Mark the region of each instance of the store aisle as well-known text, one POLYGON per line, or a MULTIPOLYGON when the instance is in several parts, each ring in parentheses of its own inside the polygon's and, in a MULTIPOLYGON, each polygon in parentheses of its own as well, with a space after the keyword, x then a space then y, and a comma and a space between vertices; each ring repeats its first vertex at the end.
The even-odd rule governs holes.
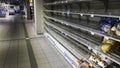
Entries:
POLYGON ((16 15, 17 16, 11 16, 4 18, 0 18, 0 68, 31 68, 29 57, 28 53, 27 46, 25 38, 25 35, 23 25, 23 20, 19 20, 21 19, 21 17, 16 15))
POLYGON ((13 16, 8 16, 10 17, 3 19, 5 18, 0 19, 0 68, 72 68, 72 67, 65 59, 49 41, 43 36, 37 36, 35 32, 34 25, 31 21, 25 21, 21 16, 17 15, 13 16))
POLYGON ((0 68, 30 68, 30 63, 27 49, 26 42, 25 40, 11 40, 9 41, 1 41, 0 44, 0 68))
POLYGON ((10 16, 6 18, 0 18, 0 40, 5 40, 18 39, 25 38, 24 30, 22 24, 23 20, 20 20, 21 17, 17 16, 10 16))

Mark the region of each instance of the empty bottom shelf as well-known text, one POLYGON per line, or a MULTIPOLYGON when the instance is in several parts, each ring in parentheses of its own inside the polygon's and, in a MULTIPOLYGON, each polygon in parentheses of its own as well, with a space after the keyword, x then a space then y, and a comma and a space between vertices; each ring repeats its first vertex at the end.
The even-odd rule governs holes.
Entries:
POLYGON ((43 37, 44 38, 31 39, 31 42, 33 50, 36 60, 37 64, 39 68, 72 68, 72 67, 66 60, 59 52, 51 43, 50 41, 43 37))

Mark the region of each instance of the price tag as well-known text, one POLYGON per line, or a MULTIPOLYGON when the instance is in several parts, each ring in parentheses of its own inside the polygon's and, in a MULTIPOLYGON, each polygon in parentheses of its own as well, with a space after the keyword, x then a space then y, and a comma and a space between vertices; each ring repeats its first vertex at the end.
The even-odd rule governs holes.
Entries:
POLYGON ((92 32, 90 33, 93 35, 96 33, 92 32))
POLYGON ((80 15, 83 16, 82 12, 80 15))
POLYGON ((94 17, 93 13, 92 15, 91 13, 91 17, 94 17))

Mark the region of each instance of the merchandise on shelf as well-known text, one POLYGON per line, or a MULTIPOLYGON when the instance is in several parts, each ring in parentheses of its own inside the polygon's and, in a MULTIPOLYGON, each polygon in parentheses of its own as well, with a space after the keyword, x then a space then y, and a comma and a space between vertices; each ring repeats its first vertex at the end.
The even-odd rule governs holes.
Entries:
POLYGON ((100 55, 97 56, 97 61, 98 65, 102 66, 104 68, 108 65, 105 59, 104 61, 100 55))
POLYGON ((110 32, 111 26, 111 24, 104 24, 103 26, 102 24, 101 30, 102 28, 101 33, 105 34, 110 32))
POLYGON ((79 68, 95 68, 89 64, 86 60, 82 59, 80 59, 79 61, 78 59, 79 68))
POLYGON ((113 45, 115 45, 116 41, 115 41, 111 39, 104 38, 102 42, 103 43, 113 45))
POLYGON ((104 34, 109 34, 111 31, 111 29, 115 24, 119 22, 119 18, 112 18, 102 17, 99 22, 100 22, 101 26, 101 33, 104 34))
POLYGON ((89 59, 90 60, 91 60, 102 67, 103 68, 104 68, 111 64, 113 62, 111 61, 108 59, 107 59, 103 56, 99 54, 95 55, 91 55, 89 59))
POLYGON ((97 59, 96 61, 97 57, 96 55, 91 55, 89 59, 95 62, 96 63, 97 63, 97 59))
POLYGON ((118 42, 114 40, 110 39, 108 39, 104 38, 102 43, 101 46, 101 50, 105 53, 117 51, 119 48, 118 42))
POLYGON ((101 48, 104 53, 106 53, 110 51, 112 47, 112 45, 108 44, 102 44, 101 48))
POLYGON ((117 23, 112 27, 111 31, 112 31, 116 34, 114 35, 120 36, 120 22, 118 23, 117 23))

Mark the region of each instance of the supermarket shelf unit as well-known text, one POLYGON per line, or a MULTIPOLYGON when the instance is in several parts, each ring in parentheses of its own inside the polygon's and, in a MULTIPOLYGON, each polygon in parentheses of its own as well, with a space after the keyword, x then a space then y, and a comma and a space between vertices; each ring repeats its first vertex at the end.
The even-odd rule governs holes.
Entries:
POLYGON ((94 29, 87 27, 81 25, 75 24, 69 21, 65 21, 64 19, 62 20, 61 18, 57 17, 44 16, 46 17, 44 18, 52 19, 52 20, 61 22, 62 24, 66 24, 67 25, 75 28, 84 30, 89 32, 93 32, 98 35, 110 38, 120 42, 120 38, 118 37, 110 36, 102 34, 101 33, 99 30, 94 29))
POLYGON ((50 33, 55 39, 58 40, 71 54, 74 55, 76 58, 79 59, 79 58, 83 58, 86 59, 88 62, 92 63, 93 66, 95 66, 95 68, 100 68, 101 67, 92 62, 90 60, 87 60, 88 59, 91 53, 90 52, 88 52, 88 50, 86 51, 81 48, 80 47, 82 46, 82 44, 80 44, 72 40, 69 38, 69 41, 68 38, 67 39, 65 39, 65 36, 63 37, 63 35, 62 35, 63 33, 62 34, 58 32, 57 31, 55 32, 55 31, 53 31, 53 30, 56 30, 54 29, 52 30, 51 28, 45 27, 46 30, 47 30, 48 33, 50 33), (73 46, 73 45, 78 45, 78 46, 73 46), (56 37, 59 37, 59 38, 56 38, 56 37), (79 58, 76 57, 79 57, 79 58), (70 42, 70 41, 72 41, 70 42), (79 47, 79 46, 81 46, 79 47), (62 36, 61 35, 62 35, 62 36), (69 46, 68 46, 69 45, 69 46))
POLYGON ((93 1, 95 0, 74 0, 76 1, 72 0, 68 0, 64 1, 57 1, 50 3, 46 3, 43 5, 51 5, 64 4, 70 3, 83 2, 93 1))
MULTIPOLYGON (((112 1, 114 0, 105 0, 107 1, 101 0, 70 0, 56 1, 52 0, 51 2, 47 3, 46 4, 47 0, 45 0, 45 5, 44 3, 45 10, 42 11, 47 15, 44 16, 45 20, 45 28, 46 32, 47 32, 59 42, 71 53, 78 59, 84 58, 85 59, 92 65, 96 68, 100 68, 98 67, 100 66, 90 61, 89 58, 92 54, 97 54, 104 55, 104 57, 105 57, 119 65, 120 65, 120 55, 119 55, 112 53, 108 53, 106 54, 101 51, 100 47, 100 44, 101 46, 100 39, 102 43, 102 38, 104 37, 112 39, 117 41, 120 42, 120 37, 113 35, 106 35, 101 33, 98 23, 96 25, 91 24, 91 22, 89 22, 95 18, 97 21, 95 19, 95 22, 98 22, 98 20, 100 17, 104 17, 119 18, 120 20, 120 17, 118 13, 114 13, 114 11, 112 11, 109 9, 111 6, 111 2, 115 3, 119 0, 112 1), (104 13, 98 13, 95 11, 91 11, 91 6, 90 6, 92 2, 99 3, 100 1, 104 7, 101 8, 104 8, 104 12, 102 11, 104 13), (88 32, 90 34, 94 37, 94 36, 98 36, 100 38, 97 38, 100 40, 96 41, 92 42, 94 39, 87 37, 90 39, 86 39, 85 35, 79 35, 79 32, 75 32, 74 30, 80 30, 88 32), (81 3, 88 4, 87 7, 87 9, 85 6, 81 6, 84 5, 81 3), (73 4, 76 5, 78 5, 78 7, 72 6, 73 4), (84 19, 84 18, 88 21, 80 21, 84 19), (87 52, 86 56, 84 53, 85 52, 87 52), (87 23, 89 25, 87 25, 83 23, 87 23), (70 44, 73 42, 75 44, 70 44), (99 28, 95 28, 97 27, 98 27, 99 28), (85 9, 83 8, 85 7, 85 9), (113 14, 111 13, 113 12, 113 14), (81 51, 85 51, 83 52, 81 51), (85 11, 82 11, 83 10, 85 11), (60 38, 57 38, 58 37, 60 38), (68 41, 69 40, 71 41, 68 41)), ((115 7, 116 10, 120 9, 115 7)), ((120 4, 120 2, 118 2, 117 5, 120 4)), ((101 6, 101 4, 99 5, 101 6)), ((95 10, 97 10, 96 8, 95 10)), ((100 10, 101 12, 101 9, 100 10)))
MULTIPOLYGON (((110 15, 100 14, 88 13, 84 13, 74 12, 70 12, 68 13, 71 14, 78 15, 85 16, 83 15, 87 16, 96 17, 94 16, 99 17, 109 17, 116 18, 120 18, 120 16, 114 15, 110 15)), ((67 14, 68 12, 62 11, 49 10, 43 10, 46 12, 58 13, 67 14)))

